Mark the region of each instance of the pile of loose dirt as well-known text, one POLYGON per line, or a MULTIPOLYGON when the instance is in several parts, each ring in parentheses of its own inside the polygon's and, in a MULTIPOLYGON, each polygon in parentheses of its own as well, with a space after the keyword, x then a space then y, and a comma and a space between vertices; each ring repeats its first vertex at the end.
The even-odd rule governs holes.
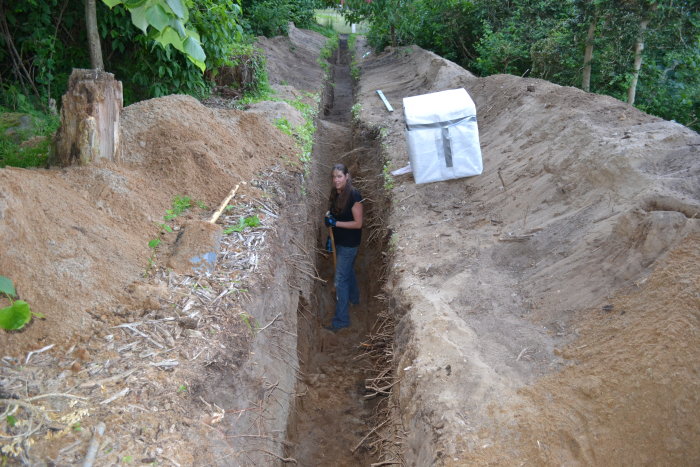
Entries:
MULTIPOLYGON (((0 241, 6 247, 0 260, 0 272, 14 281, 21 297, 47 319, 34 321, 25 332, 7 334, 2 354, 18 355, 36 347, 37 343, 62 341, 75 332, 83 333, 91 329, 95 320, 113 323, 115 308, 136 309, 143 304, 133 302, 125 288, 146 271, 150 254, 148 242, 159 235, 159 227, 175 196, 188 196, 209 206, 216 206, 238 181, 252 179, 255 173, 270 167, 296 151, 293 141, 270 125, 263 117, 234 110, 209 110, 188 96, 171 96, 137 103, 124 109, 122 127, 123 160, 118 163, 106 163, 62 169, 32 170, 8 168, 0 170, 0 241)), ((190 216, 199 214, 196 207, 190 216)))
MULTIPOLYGON (((299 125, 300 112, 285 103, 260 104, 254 112, 231 110, 232 102, 208 109, 189 96, 170 96, 142 102, 125 108, 121 117, 121 157, 115 163, 101 162, 82 167, 42 170, 0 169, 0 241, 8 246, 0 258, 0 273, 13 280, 21 297, 47 319, 35 320, 21 332, 5 333, 1 350, 0 383, 3 398, 20 400, 10 405, 17 422, 13 428, 3 419, 3 430, 12 436, 2 450, 29 465, 46 461, 62 464, 81 463, 92 437, 99 444, 97 464, 139 461, 144 463, 261 465, 282 454, 298 365, 295 351, 296 311, 300 297, 309 292, 313 265, 300 254, 307 248, 305 210, 301 203, 303 175, 297 171, 299 146, 270 123, 281 117, 299 125), (241 219, 255 216, 261 224, 225 235, 215 271, 186 277, 165 268, 171 248, 189 220, 207 218, 233 186, 246 181, 219 222, 228 227, 238 227, 241 219), (167 223, 164 216, 176 197, 190 196, 192 207, 167 223), (93 435, 99 421, 107 424, 104 436, 93 435), (160 238, 156 251, 149 249, 149 240, 160 238), (165 231, 166 222, 175 232, 165 231)), ((308 64, 300 77, 318 87, 278 86, 282 97, 318 104, 309 89, 321 94, 322 71, 316 61, 325 38, 315 32, 292 30, 308 64)), ((276 58, 286 64, 300 61, 289 56, 285 54, 281 49, 276 58)))
MULTIPOLYGON (((211 463, 232 453, 260 461, 260 443, 247 441, 244 447, 224 439, 232 433, 225 410, 238 411, 237 420, 258 420, 262 413, 275 413, 272 430, 284 429, 290 401, 265 391, 263 402, 254 400, 261 384, 278 374, 277 381, 290 389, 295 375, 274 360, 275 352, 264 349, 252 330, 269 322, 264 341, 287 346, 295 327, 296 294, 285 293, 294 274, 274 263, 269 249, 284 241, 269 232, 271 224, 286 226, 286 216, 279 216, 279 207, 300 193, 294 173, 281 165, 298 151, 293 140, 272 126, 264 116, 232 110, 211 110, 187 96, 171 96, 139 103, 125 109, 122 118, 122 161, 61 169, 40 170, 0 169, 0 241, 9 246, 0 257, 0 272, 13 280, 21 298, 46 317, 3 337, 0 382, 3 399, 19 399, 24 405, 12 412, 18 425, 4 428, 10 435, 5 450, 28 465, 51 459, 59 465, 80 462, 98 422, 106 423, 105 435, 99 441, 98 463, 132 460, 178 464, 211 463), (222 216, 221 223, 234 227, 242 216, 257 216, 262 222, 256 232, 226 236, 215 273, 204 276, 181 276, 165 269, 169 251, 187 220, 207 218, 233 186, 243 180, 249 183, 237 193, 234 209, 222 216), (190 196, 192 207, 168 223, 163 218, 176 196, 190 196), (154 254, 148 245, 153 237, 162 239, 154 254), (168 234, 159 224, 167 224, 176 230, 168 234), (292 313, 276 323, 286 309, 292 313), (42 418, 43 411, 51 411, 51 418, 42 418), (200 450, 187 448, 195 442, 200 450)), ((279 450, 279 442, 263 440, 266 451, 279 450)))
POLYGON ((397 370, 401 382, 395 393, 406 438, 408 464, 492 462, 514 463, 518 459, 544 463, 599 462, 615 452, 621 462, 656 462, 674 458, 698 461, 700 406, 697 399, 698 369, 698 276, 684 256, 698 246, 700 227, 700 136, 681 125, 649 116, 619 101, 542 81, 503 75, 480 78, 430 53, 415 47, 389 50, 361 61, 362 75, 358 95, 363 125, 381 130, 391 170, 408 164, 401 98, 464 86, 476 103, 485 170, 481 176, 416 186, 410 175, 398 177, 392 190, 394 205, 386 220, 394 233, 395 252, 389 291, 396 301, 400 358, 397 370), (663 263, 663 276, 684 275, 685 286, 671 289, 650 274, 663 263), (389 114, 374 91, 382 90, 396 111, 389 114), (673 395, 671 402, 660 397, 664 390, 673 395), (655 351, 641 351, 646 341, 655 351))

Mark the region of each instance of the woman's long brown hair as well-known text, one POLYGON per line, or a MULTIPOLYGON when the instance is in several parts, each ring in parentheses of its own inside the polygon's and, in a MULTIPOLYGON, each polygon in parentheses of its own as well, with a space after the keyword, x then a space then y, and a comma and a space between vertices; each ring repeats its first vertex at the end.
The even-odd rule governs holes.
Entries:
MULTIPOLYGON (((339 216, 347 204, 347 203, 353 188, 351 178, 351 176, 348 176, 347 183, 341 193, 338 193, 334 186, 332 186, 329 198, 329 209, 334 216, 339 216)), ((334 171, 339 171, 343 173, 343 175, 348 175, 348 169, 343 163, 336 163, 331 170, 331 177, 334 171)))

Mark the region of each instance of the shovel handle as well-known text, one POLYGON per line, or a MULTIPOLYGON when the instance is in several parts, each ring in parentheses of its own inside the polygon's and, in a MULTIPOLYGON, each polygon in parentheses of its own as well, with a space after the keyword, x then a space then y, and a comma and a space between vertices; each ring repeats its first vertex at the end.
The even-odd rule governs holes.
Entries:
POLYGON ((333 261, 334 269, 335 269, 337 265, 336 250, 334 238, 333 229, 332 227, 328 227, 328 229, 331 241, 331 245, 333 256, 333 261))
POLYGON ((242 182, 236 185, 222 202, 216 212, 214 213, 209 221, 210 224, 215 224, 218 219, 228 204, 230 200, 234 197, 239 188, 241 184, 245 185, 247 182, 242 182))

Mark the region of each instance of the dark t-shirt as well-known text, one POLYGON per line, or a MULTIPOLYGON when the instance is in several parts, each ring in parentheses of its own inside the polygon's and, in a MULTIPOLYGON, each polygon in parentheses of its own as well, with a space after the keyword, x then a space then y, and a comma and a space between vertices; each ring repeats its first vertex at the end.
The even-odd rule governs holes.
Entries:
MULTIPOLYGON (((333 227, 334 239, 337 245, 348 247, 356 247, 360 245, 361 239, 361 229, 347 229, 339 227, 333 227)), ((362 197, 359 191, 353 187, 345 207, 339 215, 335 216, 337 221, 345 222, 354 220, 352 212, 352 208, 356 202, 362 201, 362 197)))

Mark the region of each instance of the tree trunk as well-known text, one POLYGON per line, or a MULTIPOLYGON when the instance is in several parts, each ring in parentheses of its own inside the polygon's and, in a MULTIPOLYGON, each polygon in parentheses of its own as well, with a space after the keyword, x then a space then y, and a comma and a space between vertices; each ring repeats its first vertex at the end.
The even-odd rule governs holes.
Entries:
POLYGON ((636 87, 637 85, 642 62, 642 55, 644 47, 644 33, 650 21, 649 19, 643 19, 640 23, 639 33, 635 47, 635 54, 633 76, 632 81, 628 89, 628 94, 627 101, 629 105, 634 105, 636 94, 636 87))
POLYGON ((122 85, 120 81, 116 81, 113 74, 95 70, 74 69, 69 79, 68 88, 62 99, 61 114, 61 124, 54 139, 51 163, 63 166, 78 164, 87 164, 98 159, 105 159, 118 162, 120 152, 119 137, 119 117, 123 104, 122 85))
POLYGON ((590 84, 593 53, 594 40, 597 23, 597 16, 594 15, 588 29, 584 57, 584 61, 582 79, 582 89, 587 92, 590 92, 590 84))
POLYGON ((88 45, 90 53, 91 65, 93 69, 100 70, 104 70, 103 60, 101 50, 100 40, 98 32, 96 16, 96 0, 85 0, 85 12, 87 36, 88 40, 88 45))

